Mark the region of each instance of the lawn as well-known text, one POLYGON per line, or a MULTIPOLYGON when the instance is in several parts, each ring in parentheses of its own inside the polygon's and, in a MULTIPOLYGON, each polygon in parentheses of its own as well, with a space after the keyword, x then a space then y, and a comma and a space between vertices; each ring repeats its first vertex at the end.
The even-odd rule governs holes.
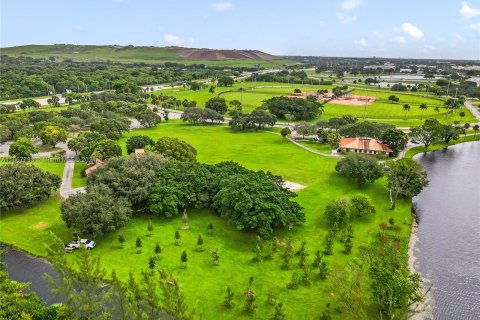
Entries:
MULTIPOLYGON (((358 95, 366 95, 375 96, 378 100, 371 105, 366 107, 366 118, 389 123, 402 127, 421 125, 426 118, 436 118, 443 123, 452 123, 457 120, 462 123, 475 122, 475 119, 467 108, 461 108, 467 116, 460 118, 458 109, 454 115, 447 115, 447 109, 443 107, 443 100, 437 97, 425 96, 421 94, 402 93, 377 90, 368 91, 355 89, 352 93, 358 95), (390 103, 387 97, 393 94, 400 98, 400 103, 390 103), (402 109, 404 104, 410 104, 410 111, 406 112, 402 109), (422 103, 427 103, 427 109, 423 111, 418 107, 422 103), (440 112, 433 111, 436 106, 440 107, 440 112)), ((257 107, 261 106, 263 100, 278 96, 288 96, 295 88, 299 88, 303 91, 316 91, 321 88, 331 91, 333 86, 308 85, 280 83, 256 82, 237 82, 231 87, 218 87, 213 95, 207 88, 197 91, 193 91, 188 88, 180 88, 156 91, 155 94, 162 94, 176 97, 181 100, 185 99, 197 101, 197 106, 204 107, 206 101, 213 97, 219 96, 225 98, 227 102, 237 99, 243 103, 243 110, 248 113, 257 107), (240 91, 243 86, 244 91, 240 91)), ((314 121, 347 115, 353 115, 362 119, 365 115, 365 106, 350 106, 328 103, 324 107, 324 113, 314 121)))
POLYGON ((83 168, 85 164, 84 162, 80 161, 76 161, 75 163, 73 176, 72 181, 72 188, 76 188, 85 186, 86 184, 86 177, 82 177, 81 175, 81 171, 83 168))
MULTIPOLYGON (((256 235, 236 230, 222 219, 207 210, 189 210, 189 230, 181 230, 181 246, 173 245, 173 234, 183 225, 179 216, 169 219, 155 217, 152 221, 155 228, 152 236, 147 235, 148 217, 142 216, 134 218, 123 231, 127 241, 123 249, 118 246, 118 231, 94 240, 99 243, 93 253, 100 256, 103 264, 109 272, 113 267, 123 280, 132 272, 137 276, 146 268, 156 242, 160 243, 163 250, 157 266, 172 270, 180 280, 190 310, 206 319, 216 319, 221 312, 223 319, 234 319, 249 318, 244 315, 242 294, 250 276, 254 276, 258 307, 257 317, 264 319, 273 314, 273 308, 265 303, 267 292, 273 290, 279 301, 285 302, 287 315, 301 315, 305 319, 318 318, 326 303, 330 301, 329 292, 325 289, 332 283, 320 280, 315 276, 317 271, 312 269, 313 283, 310 288, 302 286, 296 290, 287 290, 285 286, 294 271, 301 272, 297 265, 298 258, 292 259, 295 267, 288 271, 280 270, 281 260, 279 252, 273 260, 251 263, 256 235), (222 305, 226 285, 231 285, 235 292, 236 307, 228 312, 222 305), (220 253, 220 265, 216 267, 211 263, 210 252, 217 247, 220 253), (197 235, 202 233, 205 243, 205 252, 195 252, 197 235), (180 269, 180 254, 185 249, 188 254, 188 269, 180 269), (135 237, 143 238, 142 254, 135 254, 135 237), (207 235, 207 227, 210 222, 214 225, 214 235, 207 235)), ((154 139, 164 136, 174 136, 185 140, 197 149, 199 162, 214 163, 226 160, 234 160, 251 169, 262 169, 281 175, 287 180, 308 186, 299 193, 298 201, 305 209, 307 222, 290 230, 280 230, 274 235, 283 243, 289 234, 294 238, 297 249, 302 240, 307 241, 310 264, 316 249, 323 249, 323 242, 327 231, 322 215, 325 206, 330 200, 360 192, 368 193, 375 204, 378 213, 374 219, 353 222, 355 233, 353 255, 342 254, 342 244, 336 241, 334 255, 326 258, 331 272, 355 257, 361 245, 366 245, 378 230, 378 224, 393 216, 397 222, 410 221, 410 201, 400 202, 395 211, 390 211, 388 197, 382 180, 361 190, 335 172, 336 159, 315 155, 289 143, 273 132, 234 133, 224 126, 160 125, 153 128, 136 130, 125 135, 120 141, 123 148, 127 137, 144 133, 154 139)), ((65 242, 71 238, 71 230, 67 230, 60 219, 58 198, 54 197, 34 207, 2 214, 0 241, 11 244, 37 255, 45 255, 45 250, 39 243, 45 240, 49 231, 55 231, 65 242)), ((404 253, 410 230, 408 225, 400 225, 404 253)), ((335 318, 344 319, 345 315, 336 314, 335 318)), ((376 311, 371 309, 373 318, 376 311)))

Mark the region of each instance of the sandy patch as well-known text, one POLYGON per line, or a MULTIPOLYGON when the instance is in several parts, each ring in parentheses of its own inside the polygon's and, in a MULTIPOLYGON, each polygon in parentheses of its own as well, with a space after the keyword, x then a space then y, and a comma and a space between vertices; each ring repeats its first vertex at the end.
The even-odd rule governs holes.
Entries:
POLYGON ((343 95, 343 96, 328 101, 328 103, 335 104, 343 105, 356 106, 360 106, 371 105, 376 99, 376 97, 370 96, 348 95, 343 95))
POLYGON ((47 227, 47 224, 46 223, 41 221, 42 222, 39 222, 35 224, 32 226, 34 229, 38 229, 39 230, 43 229, 47 227))
POLYGON ((291 191, 295 192, 303 189, 307 187, 306 186, 292 182, 288 181, 286 181, 283 183, 283 187, 290 190, 291 191))

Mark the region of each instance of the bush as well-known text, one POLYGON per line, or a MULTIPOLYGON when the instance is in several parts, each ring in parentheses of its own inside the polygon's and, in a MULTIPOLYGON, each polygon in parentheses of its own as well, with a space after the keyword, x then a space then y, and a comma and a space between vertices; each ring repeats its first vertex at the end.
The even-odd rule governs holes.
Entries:
POLYGON ((337 226, 342 227, 346 226, 350 219, 350 212, 351 204, 349 199, 343 198, 338 199, 328 203, 325 209, 324 214, 328 224, 331 227, 337 226))
POLYGON ((362 186, 367 183, 371 183, 383 176, 383 169, 376 159, 371 157, 367 155, 357 155, 353 154, 343 158, 338 161, 335 168, 337 172, 343 175, 347 178, 353 180, 357 185, 362 186))
POLYGON ((152 146, 154 145, 154 141, 149 137, 144 135, 140 135, 136 136, 133 136, 129 138, 126 142, 127 155, 132 153, 137 149, 142 149, 146 147, 147 146, 152 146))
POLYGON ((374 207, 371 199, 367 196, 363 194, 359 194, 355 195, 350 198, 351 204, 351 217, 353 218, 369 216, 373 216, 376 212, 375 207, 374 207))

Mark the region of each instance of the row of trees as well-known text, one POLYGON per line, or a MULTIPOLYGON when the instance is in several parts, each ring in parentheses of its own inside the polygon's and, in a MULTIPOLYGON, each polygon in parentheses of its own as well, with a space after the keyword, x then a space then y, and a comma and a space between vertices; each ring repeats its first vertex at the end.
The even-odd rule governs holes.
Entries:
POLYGON ((283 97, 274 97, 263 101, 262 106, 264 108, 274 115, 279 119, 294 120, 310 120, 314 119, 323 112, 323 106, 318 100, 315 96, 309 96, 305 99, 298 99, 283 97))

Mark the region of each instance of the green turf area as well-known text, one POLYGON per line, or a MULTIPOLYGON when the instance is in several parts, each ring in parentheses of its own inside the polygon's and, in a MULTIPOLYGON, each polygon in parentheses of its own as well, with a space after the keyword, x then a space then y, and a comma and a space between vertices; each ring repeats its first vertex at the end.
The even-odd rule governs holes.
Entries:
POLYGON ((77 61, 111 61, 125 63, 155 63, 175 62, 185 64, 200 64, 221 66, 244 67, 256 67, 258 63, 262 67, 268 68, 273 67, 281 67, 284 65, 291 65, 295 62, 284 58, 272 56, 272 59, 266 60, 240 59, 206 60, 191 60, 182 58, 179 54, 181 48, 169 47, 139 47, 127 46, 123 47, 117 46, 95 46, 61 44, 57 45, 30 45, 6 48, 2 48, 2 54, 8 55, 16 57, 21 56, 29 56, 35 58, 46 58, 53 57, 61 59, 71 59, 77 61))
MULTIPOLYGON (((344 115, 353 115, 361 119, 367 114, 365 118, 390 123, 401 127, 420 126, 426 118, 436 118, 443 123, 452 123, 456 121, 463 123, 469 123, 476 122, 475 118, 467 108, 458 109, 453 115, 447 115, 447 109, 443 107, 443 102, 441 98, 420 94, 400 93, 388 91, 371 90, 373 91, 353 90, 352 94, 373 96, 378 99, 369 106, 363 106, 351 106, 329 103, 325 104, 323 115, 313 121, 323 120, 344 115), (391 103, 387 99, 392 93, 401 99, 399 103, 391 103), (402 109, 404 104, 410 104, 410 111, 406 112, 402 109), (419 107, 423 103, 427 103, 427 109, 422 111, 419 107), (458 115, 460 111, 464 111, 466 115, 462 118, 458 115), (436 105, 441 109, 438 113, 434 111, 436 105)), ((326 86, 260 82, 237 82, 231 87, 218 87, 213 95, 207 88, 201 90, 193 91, 188 88, 176 88, 156 91, 155 94, 169 95, 181 100, 185 99, 197 101, 198 107, 203 107, 208 99, 218 96, 225 98, 228 102, 236 99, 242 102, 244 112, 250 112, 257 107, 261 106, 263 100, 278 96, 288 96, 295 88, 299 88, 304 92, 314 92, 321 88, 331 91, 333 86, 326 86), (244 91, 240 90, 243 86, 244 91)))
POLYGON ((80 161, 76 161, 75 164, 74 168, 74 172, 72 180, 72 188, 76 188, 85 186, 86 184, 86 177, 82 177, 81 175, 81 171, 84 165, 84 162, 80 161))
POLYGON ((333 150, 328 144, 320 144, 319 142, 311 141, 301 141, 297 140, 300 144, 304 145, 312 149, 323 153, 328 154, 332 153, 332 149, 333 150))
MULTIPOLYGON (((206 210, 188 210, 190 230, 181 230, 181 246, 174 246, 174 232, 183 225, 180 217, 169 218, 153 218, 154 230, 152 237, 147 236, 148 217, 137 217, 130 221, 124 231, 126 242, 124 249, 118 247, 118 231, 94 240, 98 243, 92 253, 100 256, 103 264, 108 270, 115 268, 119 276, 124 280, 131 271, 137 276, 146 268, 156 242, 162 246, 162 258, 156 263, 159 267, 171 269, 179 279, 186 296, 189 309, 205 319, 218 319, 220 313, 222 319, 249 319, 243 312, 243 293, 250 276, 254 276, 258 307, 256 318, 265 319, 273 315, 273 307, 265 303, 268 290, 273 290, 279 300, 285 303, 286 313, 293 318, 300 314, 305 319, 319 318, 326 303, 331 300, 329 293, 325 291, 331 282, 318 280, 317 271, 312 269, 313 283, 311 287, 300 286, 298 290, 288 290, 285 286, 290 279, 293 271, 302 272, 297 266, 298 257, 293 258, 293 270, 285 271, 280 269, 282 253, 277 253, 273 260, 251 263, 256 235, 236 230, 222 219, 206 210), (226 285, 231 285, 235 292, 236 307, 232 310, 226 310, 222 305, 226 285), (220 266, 213 266, 209 252, 218 247, 220 254, 220 266), (196 240, 199 233, 203 235, 205 252, 195 252, 196 240), (188 269, 180 269, 180 254, 185 249, 188 254, 188 269), (142 254, 135 254, 135 237, 141 237, 143 242, 142 254), (214 236, 207 235, 207 226, 211 222, 214 226, 214 236)), ((405 220, 410 221, 410 201, 401 201, 393 212, 389 210, 389 202, 384 180, 378 181, 362 190, 336 173, 334 169, 337 159, 315 155, 285 141, 275 132, 235 133, 225 126, 162 125, 153 128, 136 130, 125 135, 119 142, 123 148, 127 138, 133 135, 146 134, 155 140, 162 136, 174 136, 182 139, 193 145, 198 150, 198 161, 208 163, 230 160, 236 161, 251 169, 269 170, 287 180, 308 186, 299 193, 298 202, 305 207, 306 223, 289 230, 280 230, 274 235, 283 242, 288 234, 294 238, 296 247, 305 239, 310 255, 308 259, 311 264, 315 250, 322 249, 327 229, 323 219, 323 211, 326 203, 339 197, 361 192, 367 193, 372 199, 378 212, 373 220, 361 220, 353 222, 355 233, 353 255, 346 255, 341 252, 343 245, 337 240, 334 249, 334 255, 326 258, 332 273, 337 266, 346 264, 357 256, 359 247, 368 243, 378 231, 378 224, 392 217, 401 225, 402 250, 406 254, 410 226, 401 224, 405 220)), ((39 255, 45 255, 44 248, 40 244, 50 229, 59 234, 65 242, 70 240, 71 233, 60 221, 58 199, 53 198, 36 207, 4 214, 0 222, 0 240, 39 255), (45 229, 31 227, 47 225, 45 229)), ((376 310, 370 310, 370 317, 374 318, 378 314, 376 310)), ((345 315, 334 314, 336 319, 345 319, 345 315)))
MULTIPOLYGON (((25 162, 26 164, 30 164, 57 175, 62 178, 64 167, 64 161, 56 162, 46 159, 35 159, 32 161, 25 162)), ((0 161, 0 165, 11 163, 11 161, 4 161, 0 161)), ((0 158, 0 160, 2 160, 2 158, 0 158)))

